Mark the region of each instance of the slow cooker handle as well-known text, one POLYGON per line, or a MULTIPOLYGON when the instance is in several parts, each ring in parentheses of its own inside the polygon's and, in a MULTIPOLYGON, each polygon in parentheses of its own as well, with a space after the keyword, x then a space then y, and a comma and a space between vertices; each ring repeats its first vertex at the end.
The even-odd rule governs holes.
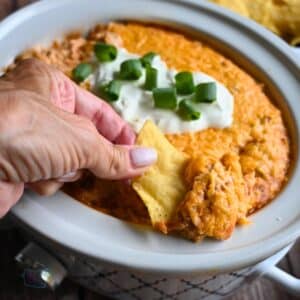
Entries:
POLYGON ((264 273, 264 277, 268 278, 268 279, 277 284, 287 291, 289 293, 295 296, 299 297, 300 295, 300 280, 277 267, 273 266, 268 269, 266 273, 264 273))
MULTIPOLYGON (((276 284, 277 284, 287 291, 289 293, 298 297, 300 296, 300 279, 297 278, 293 276, 282 270, 274 265, 273 266, 268 268, 266 272, 265 270, 263 276, 267 278, 276 284)), ((300 58, 300 48, 292 47, 291 46, 292 53, 293 51, 294 56, 300 58)))

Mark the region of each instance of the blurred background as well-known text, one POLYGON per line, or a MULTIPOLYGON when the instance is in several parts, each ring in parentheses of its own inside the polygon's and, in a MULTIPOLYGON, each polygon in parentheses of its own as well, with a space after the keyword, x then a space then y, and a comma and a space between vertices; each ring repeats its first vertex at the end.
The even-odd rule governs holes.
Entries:
POLYGON ((300 0, 210 0, 213 2, 231 10, 245 17, 250 18, 259 23, 281 37, 288 43, 293 46, 300 46, 300 0))

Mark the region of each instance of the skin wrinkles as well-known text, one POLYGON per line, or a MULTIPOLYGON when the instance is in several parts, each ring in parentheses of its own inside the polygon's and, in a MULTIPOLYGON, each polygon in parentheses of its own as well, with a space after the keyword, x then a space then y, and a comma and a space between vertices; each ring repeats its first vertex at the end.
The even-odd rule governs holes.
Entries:
POLYGON ((62 157, 69 157, 70 163, 67 167, 73 171, 84 166, 90 166, 89 159, 91 155, 91 148, 95 148, 97 146, 93 146, 94 140, 97 138, 98 134, 91 122, 81 117, 73 119, 73 115, 69 115, 70 120, 66 124, 70 131, 70 136, 74 141, 77 140, 79 135, 81 136, 81 140, 80 144, 76 143, 70 144, 68 149, 62 149, 62 157), (74 122, 76 125, 77 130, 74 131, 74 127, 70 125, 74 122))
MULTIPOLYGON (((141 175, 148 167, 144 165, 134 165, 131 157, 135 149, 140 147, 132 145, 135 139, 135 135, 133 131, 114 111, 110 106, 95 96, 79 87, 59 71, 37 60, 31 59, 20 63, 15 69, 0 79, 0 218, 16 203, 23 193, 24 184, 42 195, 50 195, 56 192, 63 184, 64 178, 69 182, 79 179, 83 170, 88 170, 99 178, 118 180, 141 175), (71 172, 72 176, 66 176, 71 172)), ((156 158, 155 151, 150 149, 145 149, 150 155, 149 165, 155 162, 156 158)))
MULTIPOLYGON (((40 174, 40 178, 47 179, 51 176, 51 170, 53 170, 51 162, 51 158, 48 153, 49 153, 43 144, 41 144, 39 148, 40 148, 39 152, 38 153, 34 151, 34 149, 31 150, 32 155, 30 159, 31 159, 35 170, 34 172, 37 174, 40 174), (43 161, 38 157, 40 156, 45 158, 43 161)), ((28 168, 30 167, 30 163, 28 160, 28 158, 24 157, 24 161, 25 161, 28 168)), ((37 181, 34 179, 28 179, 28 183, 30 181, 37 181)), ((32 148, 32 143, 28 142, 30 148, 31 146, 32 148)))
POLYGON ((31 168, 30 172, 34 170, 32 163, 27 165, 23 158, 21 153, 15 149, 15 140, 11 143, 13 144, 11 148, 7 151, 7 160, 9 164, 9 168, 7 168, 7 172, 8 176, 7 177, 7 181, 12 182, 20 183, 21 182, 27 182, 26 169, 27 169, 31 168))

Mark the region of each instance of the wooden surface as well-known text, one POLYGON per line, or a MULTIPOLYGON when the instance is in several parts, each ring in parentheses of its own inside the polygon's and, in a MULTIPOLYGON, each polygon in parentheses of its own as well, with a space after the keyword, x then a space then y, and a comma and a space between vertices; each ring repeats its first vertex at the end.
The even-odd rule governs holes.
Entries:
MULTIPOLYGON (((67 280, 66 279, 56 292, 52 292, 42 289, 35 289, 24 287, 20 274, 14 263, 13 258, 17 253, 26 243, 15 228, 6 229, 0 228, 0 300, 15 300, 19 299, 26 300, 102 300, 109 300, 93 293, 67 280)), ((262 278, 255 282, 249 287, 245 287, 228 300, 296 300, 297 298, 291 296, 266 279, 262 278)), ((300 240, 286 257, 280 263, 280 267, 294 275, 300 277, 300 240)), ((17 9, 36 0, 0 0, 0 19, 17 9)), ((55 2, 60 0, 51 0, 55 2)))

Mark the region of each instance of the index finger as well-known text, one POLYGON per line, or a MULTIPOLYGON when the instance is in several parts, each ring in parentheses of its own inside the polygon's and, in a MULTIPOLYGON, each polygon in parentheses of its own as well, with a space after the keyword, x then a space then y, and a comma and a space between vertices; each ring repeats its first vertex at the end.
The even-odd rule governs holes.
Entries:
POLYGON ((132 128, 115 112, 111 106, 91 93, 79 87, 73 83, 75 90, 75 113, 86 117, 92 121, 95 125, 98 131, 106 138, 112 142, 119 144, 133 144, 135 140, 135 134, 132 128))

